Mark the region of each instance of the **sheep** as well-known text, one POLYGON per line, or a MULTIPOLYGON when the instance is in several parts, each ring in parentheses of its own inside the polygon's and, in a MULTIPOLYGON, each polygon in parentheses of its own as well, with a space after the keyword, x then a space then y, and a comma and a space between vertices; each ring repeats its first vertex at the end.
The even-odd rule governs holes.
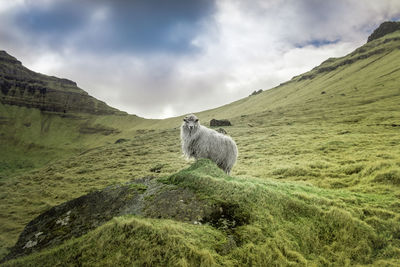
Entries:
POLYGON ((188 159, 193 158, 197 159, 202 158, 208 158, 217 164, 217 166, 229 174, 236 161, 238 154, 237 146, 233 140, 228 136, 221 134, 216 131, 200 125, 199 120, 195 115, 191 114, 184 117, 181 129, 181 136, 182 152, 188 159))

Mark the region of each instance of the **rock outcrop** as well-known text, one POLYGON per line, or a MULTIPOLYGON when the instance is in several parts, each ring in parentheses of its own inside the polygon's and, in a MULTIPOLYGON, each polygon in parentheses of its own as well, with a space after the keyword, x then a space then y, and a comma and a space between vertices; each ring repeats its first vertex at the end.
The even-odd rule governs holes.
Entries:
POLYGON ((232 125, 230 121, 226 119, 219 120, 215 119, 212 119, 210 122, 210 126, 213 127, 226 126, 230 126, 232 125))
POLYGON ((0 51, 0 102, 4 104, 13 105, 31 108, 37 108, 43 111, 66 113, 74 112, 78 112, 102 115, 103 114, 126 114, 109 106, 105 103, 96 99, 83 90, 79 88, 75 82, 69 80, 41 74, 32 71, 23 66, 21 62, 4 51, 0 51))
POLYGON ((20 235, 16 244, 2 262, 58 245, 71 238, 81 236, 110 220, 114 217, 131 214, 151 218, 171 219, 199 225, 206 223, 219 227, 228 225, 232 228, 243 223, 230 214, 235 211, 236 206, 225 203, 217 204, 206 199, 200 197, 192 190, 171 184, 166 184, 151 177, 147 177, 123 184, 108 187, 102 190, 93 192, 54 207, 38 216, 29 223, 20 235))
POLYGON ((334 58, 330 58, 326 60, 321 64, 310 71, 294 77, 288 82, 280 85, 292 82, 300 82, 306 80, 311 80, 317 77, 318 75, 328 73, 334 71, 339 68, 350 65, 375 56, 379 55, 383 55, 397 48, 396 44, 399 40, 399 36, 384 38, 381 43, 372 44, 368 43, 374 40, 378 39, 387 35, 393 32, 400 30, 400 22, 384 22, 369 36, 367 44, 364 45, 358 48, 351 53, 344 57, 334 58), (379 49, 375 48, 379 45, 379 49))
POLYGON ((384 22, 376 29, 374 31, 368 38, 367 42, 370 42, 374 40, 396 31, 400 30, 400 22, 386 21, 388 22, 384 22))
POLYGON ((226 129, 220 128, 219 127, 216 131, 222 134, 226 135, 228 133, 224 130, 226 129))
POLYGON ((261 93, 264 91, 261 89, 257 90, 256 90, 252 92, 249 96, 253 96, 261 93))

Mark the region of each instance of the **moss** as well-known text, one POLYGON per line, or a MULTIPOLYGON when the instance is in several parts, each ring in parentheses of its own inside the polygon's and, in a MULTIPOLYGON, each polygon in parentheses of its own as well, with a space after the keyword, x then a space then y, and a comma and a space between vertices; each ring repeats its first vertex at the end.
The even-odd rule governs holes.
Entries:
POLYGON ((238 204, 226 202, 220 202, 215 204, 214 205, 213 210, 211 214, 201 220, 202 223, 209 224, 217 228, 224 230, 229 230, 234 228, 240 226, 250 223, 250 217, 251 215, 249 210, 246 210, 240 207, 238 204))
POLYGON ((20 260, 9 262, 4 266, 31 265, 39 261, 41 266, 48 266, 76 264, 95 266, 115 265, 124 266, 130 265, 175 266, 187 265, 192 266, 205 266, 222 265, 223 259, 215 251, 213 247, 225 242, 225 237, 209 227, 181 224, 168 220, 155 220, 130 217, 125 217, 116 219, 80 238, 73 239, 62 245, 45 252, 37 253, 20 260))

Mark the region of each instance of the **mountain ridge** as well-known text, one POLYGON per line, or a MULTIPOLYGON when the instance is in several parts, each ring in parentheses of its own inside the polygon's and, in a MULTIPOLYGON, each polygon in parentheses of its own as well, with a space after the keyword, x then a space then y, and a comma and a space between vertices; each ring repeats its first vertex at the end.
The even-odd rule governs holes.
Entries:
POLYGON ((367 42, 370 42, 374 40, 382 37, 395 31, 396 31, 400 30, 400 22, 396 21, 387 21, 380 24, 380 26, 376 29, 374 30, 372 34, 368 37, 367 42))
MULTIPOLYGON (((285 109, 287 114, 291 113, 289 106, 293 106, 303 105, 308 102, 309 110, 317 108, 317 111, 323 112, 322 106, 328 105, 330 107, 346 104, 352 105, 349 101, 349 96, 356 94, 356 99, 364 99, 359 102, 366 102, 370 101, 374 102, 373 98, 379 97, 379 91, 373 91, 372 86, 379 86, 386 81, 398 76, 397 72, 390 73, 398 68, 394 64, 395 60, 389 60, 391 57, 397 59, 400 45, 400 31, 394 31, 363 45, 352 52, 342 57, 328 59, 308 72, 295 76, 290 80, 270 89, 266 90, 255 96, 247 97, 226 105, 199 113, 203 115, 208 119, 218 116, 221 118, 231 118, 234 120, 243 120, 242 115, 246 115, 260 113, 267 115, 274 111, 279 112, 277 109, 285 109), (352 75, 360 76, 359 72, 366 75, 364 80, 351 81, 352 75), (381 68, 374 70, 375 66, 378 66, 381 62, 385 62, 381 68), (375 73, 367 73, 374 71, 379 74, 374 81, 375 73), (368 90, 361 95, 363 87, 368 90), (344 93, 348 97, 342 97, 344 93)), ((390 90, 396 95, 397 86, 390 81, 390 90)))
POLYGON ((113 114, 125 115, 126 113, 109 106, 102 101, 100 101, 91 96, 85 91, 79 88, 76 83, 67 79, 59 78, 34 72, 23 66, 21 62, 14 57, 10 55, 5 51, 0 51, 0 102, 4 104, 13 105, 30 108, 37 108, 43 111, 62 113, 74 113, 79 112, 102 115, 113 114))
MULTIPOLYGON (((37 108, 44 111, 56 112, 60 113, 79 112, 103 115, 110 115, 114 114, 123 115, 127 115, 127 113, 109 106, 103 102, 90 96, 83 90, 78 87, 76 82, 66 79, 49 76, 34 72, 24 67, 20 61, 6 52, 1 50, 0 51, 0 102, 4 104, 22 106, 30 108, 37 108), (28 85, 25 79, 18 81, 18 75, 11 75, 9 73, 17 73, 26 72, 25 78, 28 77, 33 76, 33 79, 28 79, 28 85), (10 65, 18 66, 11 71, 7 69, 10 65), (53 93, 57 90, 57 94, 53 97, 45 94, 53 93), (9 66, 4 66, 5 62, 9 66)), ((311 70, 302 74, 295 76, 291 79, 274 88, 276 88, 291 82, 305 80, 314 78, 316 74, 332 71, 342 66, 351 64, 357 61, 379 54, 384 53, 385 49, 380 49, 369 51, 368 47, 376 46, 378 42, 389 42, 398 41, 400 37, 386 38, 382 41, 384 37, 400 30, 400 22, 388 21, 383 23, 369 36, 366 44, 345 56, 337 58, 329 58, 311 70)), ((202 113, 207 113, 207 111, 203 111, 202 113)), ((241 101, 241 99, 234 102, 241 101)))

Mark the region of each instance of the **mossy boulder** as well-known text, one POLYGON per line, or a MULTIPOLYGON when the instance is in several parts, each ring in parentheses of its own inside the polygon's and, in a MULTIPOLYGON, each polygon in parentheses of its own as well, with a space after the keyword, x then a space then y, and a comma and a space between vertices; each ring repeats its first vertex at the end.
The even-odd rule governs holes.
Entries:
POLYGON ((196 225, 209 224, 217 228, 230 229, 248 222, 248 214, 243 216, 237 204, 212 198, 205 198, 191 188, 183 187, 168 180, 148 177, 122 184, 111 186, 99 191, 95 191, 52 208, 30 221, 21 234, 16 244, 2 261, 4 261, 30 254, 46 248, 58 245, 69 239, 83 235, 103 224, 115 217, 126 215, 136 215, 148 218, 171 219, 196 225))

